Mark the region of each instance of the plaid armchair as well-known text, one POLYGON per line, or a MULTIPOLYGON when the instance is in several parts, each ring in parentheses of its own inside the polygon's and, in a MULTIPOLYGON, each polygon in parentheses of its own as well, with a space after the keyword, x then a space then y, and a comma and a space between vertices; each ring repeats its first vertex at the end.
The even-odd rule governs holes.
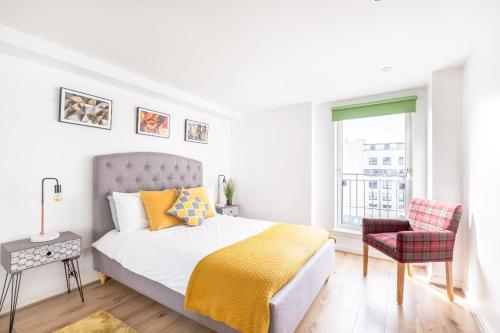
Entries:
POLYGON ((452 274, 451 276, 454 243, 457 230, 463 211, 461 205, 449 204, 438 201, 423 199, 413 199, 410 205, 407 219, 402 220, 396 219, 380 219, 364 218, 362 225, 363 255, 363 274, 367 276, 368 246, 372 246, 398 262, 398 304, 402 303, 405 264, 408 264, 409 275, 411 275, 411 263, 434 262, 445 262, 448 294, 449 299, 453 301, 452 274))

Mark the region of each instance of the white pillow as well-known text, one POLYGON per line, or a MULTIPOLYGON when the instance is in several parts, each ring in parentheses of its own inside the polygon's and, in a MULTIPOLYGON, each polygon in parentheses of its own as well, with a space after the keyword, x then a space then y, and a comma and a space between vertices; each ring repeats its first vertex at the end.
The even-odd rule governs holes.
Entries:
POLYGON ((116 211, 116 207, 114 199, 112 195, 108 195, 107 198, 108 199, 111 213, 113 222, 117 230, 120 231, 117 215, 116 211))
POLYGON ((131 232, 147 228, 149 225, 145 209, 141 198, 140 193, 127 193, 113 192, 113 198, 115 202, 117 220, 120 228, 120 232, 131 232))

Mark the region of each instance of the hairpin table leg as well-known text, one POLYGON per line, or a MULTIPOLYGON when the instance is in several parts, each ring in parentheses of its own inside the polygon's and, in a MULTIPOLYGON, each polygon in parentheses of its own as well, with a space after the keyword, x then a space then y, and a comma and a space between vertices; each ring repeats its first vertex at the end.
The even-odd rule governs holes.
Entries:
POLYGON ((12 333, 13 329, 16 312, 17 307, 17 303, 21 281, 22 271, 15 273, 7 273, 4 282, 1 295, 0 293, 0 312, 3 306, 9 290, 10 288, 11 293, 11 297, 9 325, 9 333, 12 333))
POLYGON ((8 293, 9 287, 10 287, 11 279, 9 279, 9 273, 7 273, 5 277, 3 286, 2 291, 0 295, 0 313, 3 306, 4 302, 8 293))
POLYGON ((9 329, 9 333, 11 333, 13 329, 16 312, 17 307, 17 303, 21 281, 22 275, 22 271, 19 272, 11 275, 12 284, 11 289, 11 309, 10 314, 9 329))
POLYGON ((70 281, 71 277, 74 277, 82 302, 84 302, 83 286, 82 285, 80 272, 79 267, 78 258, 72 258, 74 259, 69 259, 63 260, 63 262, 65 270, 66 281, 68 290, 68 294, 70 291, 70 281), (76 266, 75 264, 76 261, 76 266))
POLYGON ((70 277, 69 273, 68 260, 63 260, 63 264, 65 272, 65 277, 67 289, 67 293, 69 294, 71 290, 70 287, 70 277))

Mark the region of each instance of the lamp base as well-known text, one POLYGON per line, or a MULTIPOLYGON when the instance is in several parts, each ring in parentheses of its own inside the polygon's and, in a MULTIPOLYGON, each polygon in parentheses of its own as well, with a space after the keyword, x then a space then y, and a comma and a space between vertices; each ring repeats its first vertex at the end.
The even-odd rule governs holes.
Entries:
POLYGON ((60 234, 58 233, 52 233, 48 234, 39 234, 31 236, 30 241, 33 242, 45 242, 53 240, 59 238, 60 234))

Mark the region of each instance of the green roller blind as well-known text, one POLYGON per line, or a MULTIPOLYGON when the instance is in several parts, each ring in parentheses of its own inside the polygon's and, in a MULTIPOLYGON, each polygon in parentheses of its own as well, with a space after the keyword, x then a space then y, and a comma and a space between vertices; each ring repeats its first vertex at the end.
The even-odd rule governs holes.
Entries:
POLYGON ((415 112, 416 110, 416 102, 417 96, 410 96, 408 97, 398 98, 378 101, 351 105, 332 107, 332 121, 337 121, 360 118, 371 117, 395 114, 415 112))

